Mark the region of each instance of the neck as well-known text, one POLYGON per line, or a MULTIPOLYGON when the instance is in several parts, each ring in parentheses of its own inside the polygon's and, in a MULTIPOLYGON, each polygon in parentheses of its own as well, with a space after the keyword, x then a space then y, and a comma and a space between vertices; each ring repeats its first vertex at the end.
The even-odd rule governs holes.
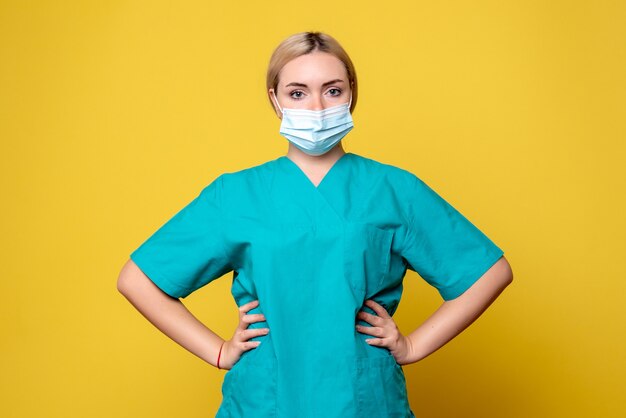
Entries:
POLYGON ((326 166, 330 166, 339 159, 346 153, 342 146, 342 142, 341 141, 329 151, 323 155, 315 156, 307 154, 299 149, 291 143, 289 143, 289 147, 286 156, 291 159, 291 160, 304 166, 313 166, 317 165, 326 166))

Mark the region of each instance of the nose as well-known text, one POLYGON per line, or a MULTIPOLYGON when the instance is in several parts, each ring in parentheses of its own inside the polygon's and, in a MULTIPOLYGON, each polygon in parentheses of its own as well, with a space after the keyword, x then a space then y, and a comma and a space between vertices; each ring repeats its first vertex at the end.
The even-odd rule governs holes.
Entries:
POLYGON ((313 97, 311 104, 311 110, 323 110, 325 107, 322 95, 318 95, 313 97))

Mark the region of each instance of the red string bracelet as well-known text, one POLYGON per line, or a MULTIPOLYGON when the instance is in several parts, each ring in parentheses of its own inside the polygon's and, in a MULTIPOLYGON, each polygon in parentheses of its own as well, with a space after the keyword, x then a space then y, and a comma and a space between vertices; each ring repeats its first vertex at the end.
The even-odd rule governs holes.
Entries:
POLYGON ((220 347, 219 354, 218 352, 217 364, 217 368, 220 369, 220 368, 219 364, 222 350, 223 344, 224 346, 225 341, 223 341, 220 347))

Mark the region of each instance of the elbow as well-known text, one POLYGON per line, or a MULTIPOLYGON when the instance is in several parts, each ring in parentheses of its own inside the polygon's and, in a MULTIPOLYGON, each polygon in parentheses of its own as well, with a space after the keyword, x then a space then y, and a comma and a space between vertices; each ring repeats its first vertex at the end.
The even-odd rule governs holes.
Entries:
POLYGON ((122 268, 117 278, 116 287, 119 293, 120 293, 126 297, 129 295, 132 289, 133 275, 133 270, 134 262, 129 259, 122 268))
POLYGON ((500 276, 504 286, 505 287, 511 284, 513 280, 513 273, 512 269, 510 265, 504 256, 503 256, 500 263, 500 276))
POLYGON ((116 285, 119 292, 129 300, 135 300, 146 297, 152 292, 156 290, 165 295, 169 296, 154 284, 132 259, 129 259, 125 264, 119 274, 116 285))
POLYGON ((117 279, 116 286, 118 292, 125 296, 127 295, 128 289, 127 277, 124 273, 124 269, 123 268, 117 279))
POLYGON ((488 273, 490 275, 495 287, 499 289, 500 292, 505 288, 512 283, 513 279, 513 274, 512 269, 510 265, 503 255, 491 268, 488 273))

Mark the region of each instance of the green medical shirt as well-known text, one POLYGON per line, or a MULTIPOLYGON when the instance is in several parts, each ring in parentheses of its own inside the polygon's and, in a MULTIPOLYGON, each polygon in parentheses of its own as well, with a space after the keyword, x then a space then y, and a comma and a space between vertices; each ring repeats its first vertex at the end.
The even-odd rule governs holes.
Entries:
POLYGON ((413 270, 437 290, 445 301, 461 295, 503 255, 503 251, 458 211, 411 172, 349 152, 336 161, 317 187, 287 155, 240 171, 221 174, 132 253, 131 258, 158 287, 172 297, 182 298, 233 270, 231 291, 238 307, 258 298, 260 304, 248 313, 263 313, 267 321, 250 324, 250 328, 270 328, 269 334, 253 338, 262 344, 244 353, 223 378, 222 399, 216 418, 280 418, 414 417, 408 401, 404 372, 387 348, 368 345, 365 340, 374 337, 356 331, 355 324, 372 325, 355 317, 360 310, 376 314, 363 304, 366 299, 374 299, 393 315, 400 302, 406 269, 413 270))

